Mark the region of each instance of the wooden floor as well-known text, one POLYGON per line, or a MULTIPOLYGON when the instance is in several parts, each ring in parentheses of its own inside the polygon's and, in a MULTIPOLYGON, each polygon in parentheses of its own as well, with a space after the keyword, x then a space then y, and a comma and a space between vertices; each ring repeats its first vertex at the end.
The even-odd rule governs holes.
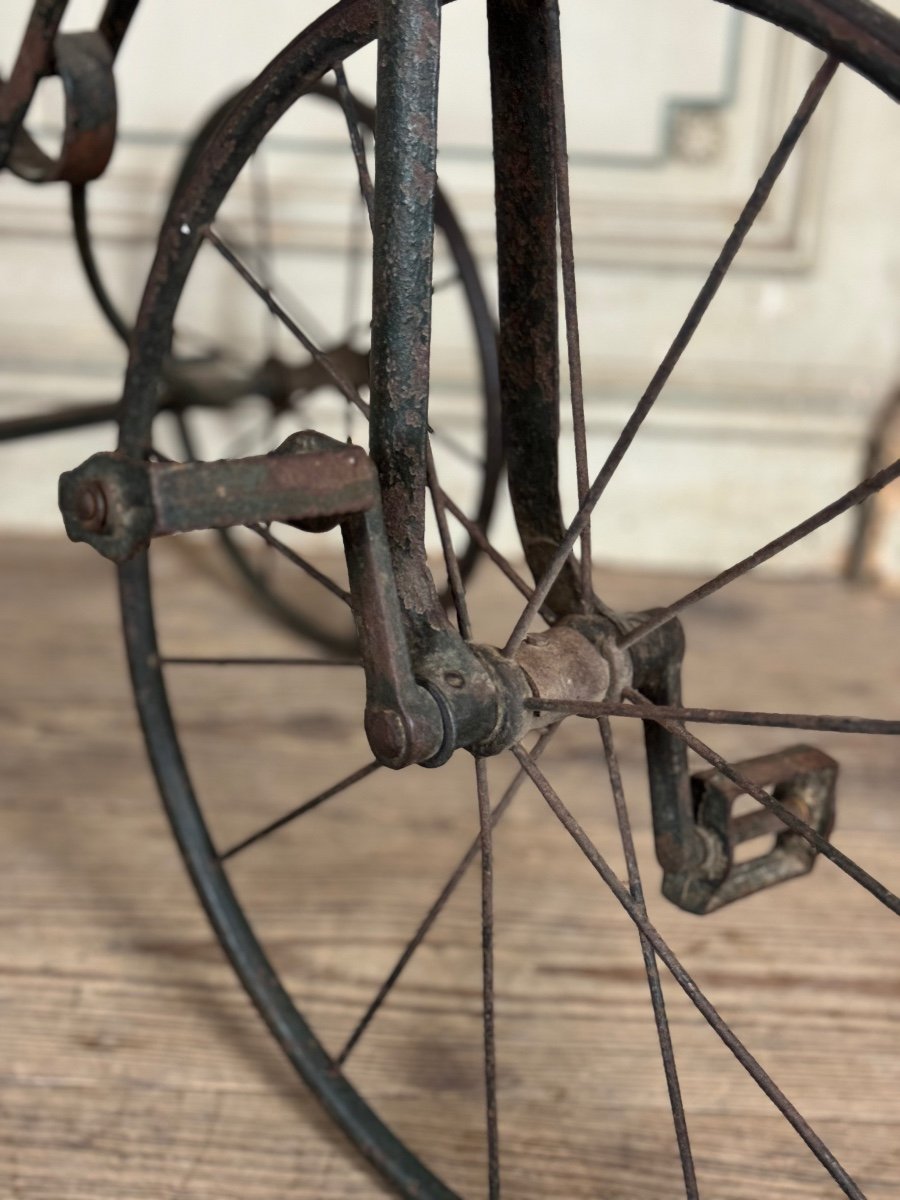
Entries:
MULTIPOLYGON (((57 541, 1 541, 0 914, 0 1196, 33 1200, 332 1200, 383 1195, 383 1188, 304 1094, 232 977, 191 894, 146 769, 118 640, 113 571, 87 550, 57 541)), ((505 1198, 653 1200, 683 1195, 637 939, 630 925, 536 794, 523 787, 496 837, 499 1100, 505 1198)), ((809 876, 704 919, 685 915, 658 898, 638 729, 622 720, 616 727, 652 917, 720 1009, 873 1200, 900 1197, 900 940, 894 919, 825 862, 809 876)), ((234 860, 233 878, 280 970, 327 1045, 336 1051, 475 830, 471 760, 460 754, 445 770, 374 776, 234 860)), ((686 691, 691 703, 897 715, 900 674, 900 606, 896 598, 830 585, 753 581, 736 585, 689 616, 686 691)), ((349 1075, 392 1125, 464 1196, 485 1196, 479 1022, 478 870, 471 872, 350 1061, 349 1075)), ((228 844, 366 761, 356 673, 170 668, 174 700, 190 760, 219 845, 228 844)), ((707 1200, 801 1200, 838 1195, 836 1188, 672 983, 666 992, 703 1197, 707 1200)), ((156 573, 164 648, 170 653, 297 653, 297 643, 261 618, 209 559, 178 542, 162 548, 156 573)), ((895 890, 900 889, 900 759, 896 739, 809 736, 842 761, 837 842, 895 890)), ((547 753, 546 770, 606 855, 623 870, 595 726, 572 721, 547 753)), ((485 637, 501 637, 517 605, 487 568, 472 600, 485 637)), ((649 604, 679 595, 684 580, 611 578, 602 587, 615 603, 649 604)), ((803 739, 786 734, 715 728, 708 740, 736 759, 803 739)), ((491 768, 497 794, 512 765, 500 759, 491 768)))

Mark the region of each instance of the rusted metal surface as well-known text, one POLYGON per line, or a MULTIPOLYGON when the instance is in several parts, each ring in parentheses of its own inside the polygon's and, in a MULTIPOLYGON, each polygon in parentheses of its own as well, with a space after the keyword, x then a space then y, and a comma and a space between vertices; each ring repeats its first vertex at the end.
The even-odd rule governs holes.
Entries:
POLYGON ((417 762, 426 762, 438 756, 445 744, 445 726, 438 700, 415 681, 381 509, 379 505, 364 514, 343 522, 342 528, 359 643, 366 676, 365 729, 373 752, 380 763, 395 769, 417 762))
POLYGON ((446 622, 425 558, 424 543, 434 221, 438 62, 440 43, 440 0, 379 0, 379 59, 376 112, 377 169, 374 193, 372 346, 370 448, 381 478, 385 523, 399 591, 413 640, 420 640, 432 627, 443 628, 446 622))
POLYGON ((469 646, 449 632, 422 649, 409 643, 380 504, 378 478, 372 461, 362 450, 309 430, 293 435, 274 454, 221 462, 133 462, 119 452, 96 455, 60 480, 60 504, 70 538, 86 541, 111 560, 124 563, 158 537, 178 532, 283 521, 315 533, 341 523, 353 608, 366 682, 365 726, 372 750, 380 764, 397 769, 415 762, 438 767, 460 748, 472 748, 478 755, 495 754, 519 742, 527 731, 557 722, 557 717, 528 707, 526 698, 548 693, 596 699, 617 698, 632 679, 630 660, 616 647, 617 626, 602 617, 573 616, 526 640, 515 660, 507 660, 493 647, 469 646))
MULTIPOLYGON (((900 720, 824 714, 808 714, 677 706, 652 706, 655 718, 692 723, 739 725, 760 728, 786 728, 826 732, 837 732, 888 735, 900 735, 900 720)), ((611 716, 624 716, 636 719, 646 719, 645 714, 634 705, 612 701, 592 702, 585 700, 568 700, 544 696, 533 703, 536 709, 561 715, 575 715, 592 719, 611 716)))
MULTIPOLYGON (((535 590, 507 641, 506 652, 513 653, 530 626, 539 605, 550 595, 561 572, 570 568, 569 557, 577 539, 590 522, 591 515, 644 422, 659 398, 682 356, 687 349, 773 188, 828 87, 838 66, 837 59, 828 59, 820 67, 767 164, 667 351, 630 415, 589 488, 580 500, 577 514, 563 535, 555 539, 541 576, 537 578, 535 590)), ((514 460, 510 457, 510 474, 514 468, 514 460)))
MULTIPOLYGON (((644 734, 656 854, 665 871, 678 872, 699 866, 705 859, 708 847, 695 825, 686 750, 682 742, 657 721, 644 721, 644 734)), ((635 687, 654 705, 681 705, 681 667, 685 649, 685 640, 680 622, 674 621, 661 627, 653 637, 637 643, 631 650, 635 687)))
MULTIPOLYGON (((715 839, 715 850, 705 862, 702 870, 664 878, 664 893, 682 907, 697 913, 710 913, 726 904, 792 878, 808 873, 816 862, 816 851, 808 842, 783 824, 776 814, 763 808, 735 817, 732 809, 745 789, 715 770, 694 773, 691 783, 697 823, 715 839), (734 862, 738 845, 769 833, 774 840, 771 849, 747 862, 734 862)), ((788 809, 826 839, 834 826, 835 790, 839 764, 823 752, 803 745, 734 764, 742 775, 770 791, 788 809)))
POLYGON ((0 164, 29 182, 65 181, 79 186, 101 176, 111 158, 116 136, 117 106, 113 62, 137 5, 137 0, 111 0, 97 30, 62 34, 58 31, 69 0, 37 0, 27 25, 20 50, 8 81, 0 87, 0 164), (59 152, 51 157, 37 144, 24 127, 25 118, 40 80, 49 76, 59 76, 63 86, 65 102, 64 128, 59 152))
POLYGON ((731 6, 759 16, 797 34, 826 52, 840 58, 895 98, 900 100, 900 27, 895 17, 869 0, 720 0, 731 6))
POLYGON ((19 52, 9 78, 0 88, 0 167, 6 165, 16 137, 40 80, 52 71, 53 45, 69 0, 36 0, 27 24, 19 52))
MULTIPOLYGON (((488 6, 497 228, 500 327, 499 350, 502 414, 511 499, 525 556, 534 577, 540 580, 564 530, 558 491, 559 378, 556 227, 551 108, 548 81, 547 14, 544 0, 490 0, 488 6)), ((580 611, 579 578, 569 563, 565 563, 546 600, 557 614, 580 611)))
POLYGON ((272 454, 231 461, 192 463, 135 462, 117 452, 96 454, 78 468, 60 477, 60 505, 70 539, 89 541, 102 555, 120 563, 147 546, 152 538, 178 532, 272 521, 336 520, 371 508, 378 503, 377 479, 370 460, 360 448, 338 444, 323 450, 319 438, 312 440, 296 434, 272 454))

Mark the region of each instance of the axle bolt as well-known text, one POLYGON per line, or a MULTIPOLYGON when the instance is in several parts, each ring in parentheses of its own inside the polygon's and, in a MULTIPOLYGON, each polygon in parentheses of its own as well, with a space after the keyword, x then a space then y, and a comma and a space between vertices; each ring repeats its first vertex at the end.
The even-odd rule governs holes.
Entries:
POLYGON ((107 513, 107 506, 106 497, 102 487, 98 482, 92 482, 84 485, 77 493, 74 506, 76 517, 85 529, 94 532, 101 532, 106 525, 107 513))
POLYGON ((381 708, 373 708, 366 711, 365 726, 370 746, 375 756, 382 765, 396 769, 407 764, 409 755, 409 739, 405 723, 397 712, 381 708))

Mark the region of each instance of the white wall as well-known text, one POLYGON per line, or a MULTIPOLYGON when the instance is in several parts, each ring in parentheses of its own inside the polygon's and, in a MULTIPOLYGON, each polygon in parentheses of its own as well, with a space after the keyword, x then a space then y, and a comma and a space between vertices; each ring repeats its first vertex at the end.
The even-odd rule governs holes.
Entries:
MULTIPOLYGON (((733 560, 849 487, 859 475, 870 425, 900 372, 900 111, 847 72, 842 72, 688 354, 613 485, 597 520, 597 541, 615 561, 707 568, 733 560)), ((805 45, 709 0, 575 0, 563 9, 565 27, 577 48, 566 65, 591 462, 597 466, 666 346, 819 59, 805 45)), ((119 60, 122 142, 95 199, 98 239, 122 300, 138 295, 166 188, 186 132, 233 83, 250 77, 317 7, 308 0, 221 0, 216 4, 146 0, 119 60)), ((31 411, 51 400, 115 394, 123 354, 96 314, 67 243, 65 199, 59 188, 33 189, 0 177, 0 391, 6 411, 31 411)), ((486 70, 478 5, 462 0, 446 9, 440 170, 490 278, 492 214, 486 70)), ((278 248, 306 279, 306 294, 323 303, 346 236, 346 208, 329 146, 299 152, 289 128, 267 168, 279 205, 278 248)), ((91 432, 1 448, 0 524, 55 527, 55 474, 111 439, 91 432)), ((457 437, 473 436, 464 386, 465 326, 454 317, 435 343, 435 384, 457 437)), ((788 567, 834 569, 845 555, 852 526, 846 519, 792 554, 788 567)), ((203 316, 231 342, 259 320, 246 298, 217 290, 203 316)), ((896 570, 896 523, 884 519, 873 555, 896 570)), ((88 25, 99 5, 74 0, 69 26, 88 25)), ((371 54, 350 77, 361 92, 371 94, 371 54)), ((46 96, 39 119, 52 126, 54 95, 46 96)), ((23 21, 31 0, 6 0, 23 21)), ((508 546, 514 536, 507 516, 498 536, 508 546)))

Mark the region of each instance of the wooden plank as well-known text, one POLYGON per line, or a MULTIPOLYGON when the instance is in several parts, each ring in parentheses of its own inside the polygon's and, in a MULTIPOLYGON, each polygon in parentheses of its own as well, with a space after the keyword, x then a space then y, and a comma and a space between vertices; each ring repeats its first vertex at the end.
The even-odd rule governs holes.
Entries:
MULTIPOLYGON (((186 882, 146 769, 124 673, 110 569, 79 546, 8 538, 0 542, 0 635, 4 641, 0 877, 0 1195, 97 1200, 170 1196, 257 1199, 373 1197, 383 1191, 297 1084, 225 965, 186 882)), ((496 834, 499 1103, 506 1195, 638 1200, 679 1194, 671 1125, 635 933, 534 792, 524 788, 496 834)), ((893 919, 825 862, 811 876, 700 920, 658 901, 638 728, 619 720, 616 730, 653 919, 728 1019, 875 1199, 895 1196, 900 1182, 900 957, 893 919)), ((471 760, 462 754, 441 772, 379 773, 235 860, 233 877, 288 984, 328 1046, 337 1051, 476 829, 471 760)), ((747 581, 688 618, 690 702, 891 713, 900 616, 888 597, 831 586, 747 581)), ((350 1075, 393 1125, 467 1196, 483 1194, 477 873, 467 878, 350 1061, 350 1075)), ((367 760, 358 677, 183 668, 172 687, 188 750, 220 844, 228 844, 367 760)), ((704 1195, 723 1200, 818 1198, 835 1193, 824 1174, 671 983, 666 993, 704 1195)), ((157 575, 169 652, 297 653, 299 644, 263 620, 205 557, 193 570, 184 542, 163 546, 157 575)), ((837 841, 887 883, 900 886, 896 740, 832 736, 814 740, 842 760, 837 841)), ((546 770, 616 868, 624 871, 594 726, 571 720, 546 758, 546 770)), ((605 589, 617 602, 650 603, 678 594, 684 580, 614 577, 605 589)), ((486 636, 501 637, 509 616, 505 590, 484 570, 473 594, 486 636)), ((710 728, 700 735, 739 758, 798 738, 770 732, 710 728)), ((496 796, 513 767, 500 759, 490 767, 496 796)))

